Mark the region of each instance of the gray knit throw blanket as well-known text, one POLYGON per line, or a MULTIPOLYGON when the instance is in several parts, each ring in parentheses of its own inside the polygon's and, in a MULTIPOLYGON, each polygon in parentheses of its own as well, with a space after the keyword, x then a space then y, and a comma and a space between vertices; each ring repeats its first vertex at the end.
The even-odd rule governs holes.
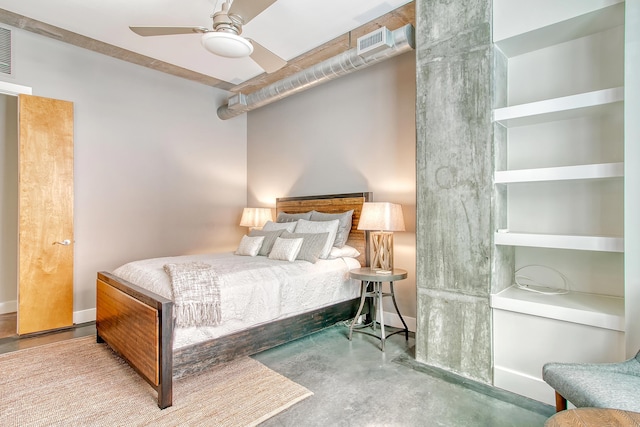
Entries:
POLYGON ((178 327, 199 326, 212 326, 221 324, 220 287, 219 280, 211 265, 199 262, 171 264, 164 265, 164 269, 170 278, 174 299, 174 318, 178 327))

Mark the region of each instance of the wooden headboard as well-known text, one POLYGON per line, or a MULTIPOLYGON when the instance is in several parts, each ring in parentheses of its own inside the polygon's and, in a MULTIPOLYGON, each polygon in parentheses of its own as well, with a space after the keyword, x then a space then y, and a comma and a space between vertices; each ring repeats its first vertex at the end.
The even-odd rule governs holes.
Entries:
POLYGON ((308 196, 277 198, 276 203, 276 215, 281 212, 290 213, 302 213, 314 210, 325 213, 341 213, 353 209, 352 226, 347 244, 356 248, 361 254, 358 259, 362 266, 368 265, 369 252, 368 249, 368 239, 365 231, 357 230, 357 226, 359 221, 363 203, 367 201, 372 201, 372 192, 363 192, 361 193, 352 193, 328 195, 308 196))

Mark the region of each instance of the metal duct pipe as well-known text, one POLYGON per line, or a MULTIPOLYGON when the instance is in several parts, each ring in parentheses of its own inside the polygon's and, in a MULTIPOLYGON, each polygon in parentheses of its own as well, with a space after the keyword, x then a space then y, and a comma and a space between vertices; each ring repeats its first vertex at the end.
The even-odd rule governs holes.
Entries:
POLYGON ((299 72, 250 94, 237 94, 229 98, 226 104, 218 108, 217 113, 221 119, 226 120, 294 94, 331 80, 380 62, 408 51, 415 48, 414 31, 412 24, 408 24, 389 33, 384 27, 370 34, 387 31, 389 35, 387 43, 382 50, 379 45, 372 49, 362 48, 361 41, 370 35, 363 36, 358 39, 358 46, 332 58, 323 61, 308 69, 299 72))

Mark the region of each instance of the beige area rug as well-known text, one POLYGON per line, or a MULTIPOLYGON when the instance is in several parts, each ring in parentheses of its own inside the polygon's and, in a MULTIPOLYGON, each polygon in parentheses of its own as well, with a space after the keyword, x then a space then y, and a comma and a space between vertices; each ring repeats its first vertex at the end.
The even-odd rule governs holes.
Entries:
POLYGON ((162 410, 158 409, 156 392, 104 344, 96 344, 94 336, 60 342, 0 355, 0 426, 191 426, 247 426, 256 425, 311 395, 310 391, 252 359, 247 357, 213 368, 206 372, 174 381, 173 406, 162 410))

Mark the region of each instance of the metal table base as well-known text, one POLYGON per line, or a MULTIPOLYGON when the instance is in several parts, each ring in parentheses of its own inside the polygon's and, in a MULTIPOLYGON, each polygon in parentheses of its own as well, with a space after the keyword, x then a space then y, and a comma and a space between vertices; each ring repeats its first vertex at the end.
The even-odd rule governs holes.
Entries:
MULTIPOLYGON (((404 332, 406 341, 408 338, 408 328, 398 308, 394 293, 393 281, 389 281, 390 287, 390 292, 383 292, 383 281, 361 280, 361 301, 357 313, 350 326, 349 333, 349 340, 351 340, 353 331, 373 336, 381 340, 381 350, 385 351, 385 340, 389 337, 395 334, 404 332), (384 297, 391 297, 393 302, 394 307, 404 327, 404 328, 388 334, 385 333, 385 327, 383 314, 382 303, 384 297), (372 297, 374 308, 372 316, 374 316, 371 322, 367 324, 354 327, 361 314, 367 297, 372 297), (380 324, 380 335, 362 330, 370 326, 376 332, 376 324, 380 324), (379 317, 379 322, 375 319, 379 317)), ((385 276, 380 276, 381 279, 385 276)))

